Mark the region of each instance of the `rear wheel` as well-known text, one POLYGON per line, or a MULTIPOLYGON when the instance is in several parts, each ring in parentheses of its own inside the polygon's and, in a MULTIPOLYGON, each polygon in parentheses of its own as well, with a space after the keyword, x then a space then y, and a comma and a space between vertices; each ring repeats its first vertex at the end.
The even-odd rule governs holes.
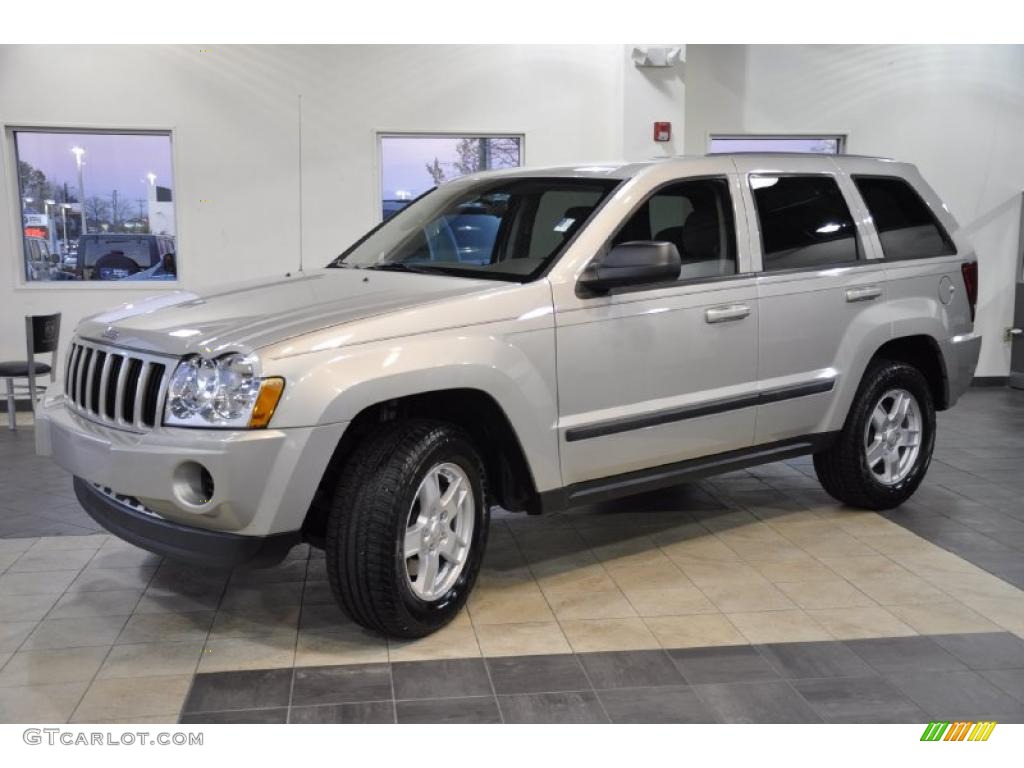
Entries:
POLYGON ((865 374, 842 431, 834 444, 828 449, 814 456, 815 472, 826 491, 836 499, 853 506, 877 510, 893 508, 907 500, 921 483, 931 459, 935 433, 935 410, 929 387, 921 372, 906 363, 881 360, 873 362, 865 374))
POLYGON ((360 445, 342 473, 329 512, 325 545, 328 575, 337 602, 357 623, 392 636, 410 639, 427 635, 448 623, 461 610, 476 579, 485 546, 489 516, 483 465, 475 448, 461 429, 439 422, 416 420, 397 425, 360 445))

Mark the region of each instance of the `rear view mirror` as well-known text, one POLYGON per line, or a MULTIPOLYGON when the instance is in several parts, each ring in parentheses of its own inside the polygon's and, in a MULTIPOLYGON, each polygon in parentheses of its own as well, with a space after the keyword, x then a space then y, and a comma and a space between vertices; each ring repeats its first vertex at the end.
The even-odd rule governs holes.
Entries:
POLYGON ((672 243, 660 241, 632 241, 616 245, 602 258, 588 267, 581 278, 580 285, 595 293, 605 293, 614 288, 671 281, 678 278, 681 268, 681 260, 677 247, 672 243))

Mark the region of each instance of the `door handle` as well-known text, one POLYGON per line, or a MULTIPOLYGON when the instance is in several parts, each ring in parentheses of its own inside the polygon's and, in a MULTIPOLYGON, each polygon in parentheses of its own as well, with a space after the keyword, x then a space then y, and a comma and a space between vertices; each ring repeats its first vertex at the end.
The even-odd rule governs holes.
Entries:
POLYGON ((751 313, 750 307, 746 305, 738 304, 707 309, 705 315, 707 323, 716 323, 740 320, 748 317, 751 313))
POLYGON ((876 286, 863 286, 865 287, 853 288, 846 290, 846 301, 851 303, 856 302, 873 300, 881 295, 881 289, 876 286))

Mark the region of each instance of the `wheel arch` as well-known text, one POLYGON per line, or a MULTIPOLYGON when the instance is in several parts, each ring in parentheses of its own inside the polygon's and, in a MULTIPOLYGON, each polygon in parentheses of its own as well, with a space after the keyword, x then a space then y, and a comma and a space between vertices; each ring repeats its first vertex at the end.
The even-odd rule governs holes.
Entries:
POLYGON ((933 336, 926 334, 916 334, 894 338, 881 345, 868 362, 868 367, 873 360, 884 359, 907 363, 918 369, 927 381, 936 410, 940 411, 949 408, 949 380, 944 358, 937 340, 933 336))

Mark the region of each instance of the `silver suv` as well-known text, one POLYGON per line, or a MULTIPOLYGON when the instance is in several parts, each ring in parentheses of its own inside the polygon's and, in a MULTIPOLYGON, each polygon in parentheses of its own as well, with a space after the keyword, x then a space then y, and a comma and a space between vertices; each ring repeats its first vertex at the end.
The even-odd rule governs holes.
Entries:
POLYGON ((974 255, 949 212, 910 164, 856 157, 736 155, 631 164, 504 172, 467 177, 435 189, 372 231, 323 269, 203 296, 170 293, 87 319, 76 330, 61 380, 49 390, 38 416, 37 448, 74 474, 77 497, 92 516, 119 537, 174 559, 222 566, 277 561, 302 540, 325 549, 329 578, 338 603, 357 622, 397 637, 420 637, 447 623, 463 607, 483 559, 491 505, 533 514, 625 496, 765 462, 811 453, 823 487, 838 500, 863 509, 894 508, 913 494, 928 468, 935 438, 935 411, 951 407, 971 381, 981 342, 973 331, 978 275, 974 255))

